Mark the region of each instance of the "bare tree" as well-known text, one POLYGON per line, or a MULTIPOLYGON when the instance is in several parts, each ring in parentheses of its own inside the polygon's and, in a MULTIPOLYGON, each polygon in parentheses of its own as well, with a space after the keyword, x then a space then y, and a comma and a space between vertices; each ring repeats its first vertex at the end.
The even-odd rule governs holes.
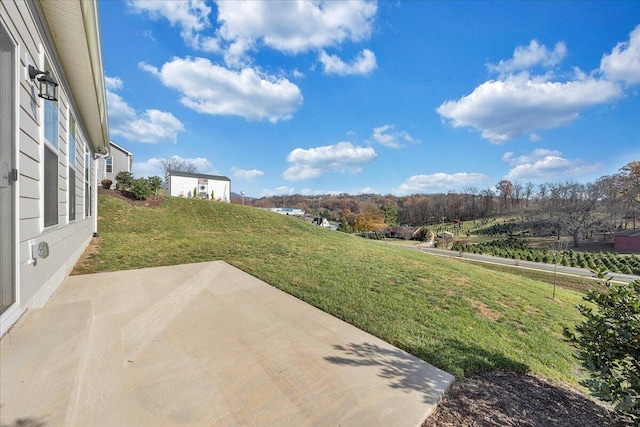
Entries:
POLYGON ((177 172, 198 173, 197 168, 195 164, 189 160, 183 159, 177 156, 173 156, 169 158, 161 160, 163 171, 165 178, 168 171, 177 172))
POLYGON ((578 247, 580 232, 585 231, 590 227, 593 222, 597 203, 601 193, 599 186, 592 184, 581 184, 573 182, 565 182, 567 183, 551 184, 547 186, 547 196, 543 201, 541 208, 546 212, 550 220, 556 224, 558 231, 558 238, 562 230, 572 236, 574 247, 578 247))
POLYGON ((496 191, 497 189, 500 199, 500 212, 502 213, 508 210, 508 205, 509 201, 512 196, 513 189, 513 185, 510 181, 506 180, 501 180, 496 186, 496 191))
POLYGON ((528 182, 524 184, 524 190, 525 206, 528 207, 529 205, 529 201, 533 195, 533 191, 535 187, 533 183, 532 182, 528 182))
POLYGON ((628 214, 632 219, 634 230, 636 227, 636 218, 638 210, 636 209, 640 208, 640 161, 632 161, 620 169, 620 173, 618 174, 620 185, 620 192, 627 204, 628 214))

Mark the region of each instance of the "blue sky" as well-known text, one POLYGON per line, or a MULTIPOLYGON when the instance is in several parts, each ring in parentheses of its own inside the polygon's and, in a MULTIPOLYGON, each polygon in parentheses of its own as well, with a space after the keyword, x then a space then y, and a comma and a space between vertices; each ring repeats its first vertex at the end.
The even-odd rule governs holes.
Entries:
POLYGON ((224 175, 232 180, 232 191, 255 197, 289 194, 370 193, 402 195, 493 188, 502 178, 517 182, 592 181, 640 158, 640 1, 570 2, 322 1, 109 1, 99 2, 111 139, 135 154, 133 171, 136 176, 161 175, 161 160, 174 156, 194 162, 201 173, 224 175))

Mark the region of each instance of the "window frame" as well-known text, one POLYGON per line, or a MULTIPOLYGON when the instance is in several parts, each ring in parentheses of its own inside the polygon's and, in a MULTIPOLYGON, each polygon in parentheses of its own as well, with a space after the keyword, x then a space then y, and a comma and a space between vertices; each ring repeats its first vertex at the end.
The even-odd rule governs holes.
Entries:
POLYGON ((76 122, 71 112, 69 112, 68 150, 68 201, 69 205, 68 212, 68 218, 69 222, 76 220, 77 211, 76 200, 77 196, 76 191, 76 148, 77 144, 76 135, 76 122))
MULTIPOLYGON (((58 101, 52 101, 41 99, 43 114, 42 131, 43 129, 43 164, 42 187, 43 224, 44 228, 56 226, 59 224, 59 154, 60 114, 58 101)), ((45 64, 44 69, 54 76, 54 72, 46 55, 44 61, 45 64)))

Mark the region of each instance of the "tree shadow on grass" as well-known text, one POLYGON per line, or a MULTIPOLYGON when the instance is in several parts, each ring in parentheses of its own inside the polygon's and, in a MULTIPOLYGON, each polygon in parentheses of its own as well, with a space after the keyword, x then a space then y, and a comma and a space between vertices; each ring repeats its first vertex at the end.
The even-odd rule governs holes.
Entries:
POLYGON ((498 350, 491 351, 473 344, 460 341, 460 340, 450 338, 441 340, 436 347, 431 348, 417 347, 408 348, 407 351, 451 373, 458 379, 476 374, 493 371, 510 371, 520 373, 528 373, 530 369, 528 365, 510 358, 498 350))

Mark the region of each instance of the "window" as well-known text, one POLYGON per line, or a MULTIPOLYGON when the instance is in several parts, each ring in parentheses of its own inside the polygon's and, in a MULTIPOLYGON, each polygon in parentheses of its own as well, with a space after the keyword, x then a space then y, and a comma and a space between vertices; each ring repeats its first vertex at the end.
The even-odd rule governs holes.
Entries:
POLYGON ((70 115, 69 124, 68 163, 68 170, 69 202, 69 221, 75 220, 76 212, 76 187, 75 170, 76 152, 75 129, 75 121, 72 115, 70 115))
POLYGON ((112 156, 108 156, 107 158, 106 156, 106 173, 112 173, 113 171, 113 158, 112 156))
MULTIPOLYGON (((46 227, 58 224, 58 124, 58 106, 57 102, 40 99, 40 102, 44 104, 44 136, 45 140, 44 149, 44 184, 43 188, 44 192, 43 198, 44 204, 44 226, 46 227)), ((49 63, 45 58, 45 70, 53 74, 49 63)))

